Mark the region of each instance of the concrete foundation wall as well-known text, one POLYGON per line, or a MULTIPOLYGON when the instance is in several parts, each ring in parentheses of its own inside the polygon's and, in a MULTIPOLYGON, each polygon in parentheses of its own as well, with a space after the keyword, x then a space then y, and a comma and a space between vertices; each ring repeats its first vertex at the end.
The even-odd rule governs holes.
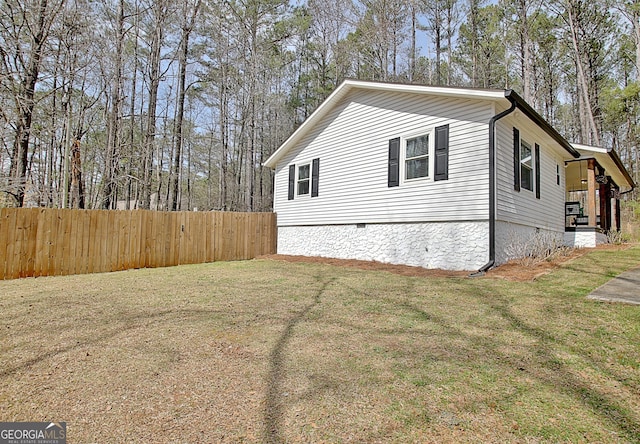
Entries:
POLYGON ((586 228, 584 229, 576 229, 576 231, 568 231, 564 233, 564 244, 570 247, 581 248, 593 248, 600 244, 608 243, 607 235, 592 228, 586 228))
POLYGON ((425 268, 455 270, 476 270, 484 265, 488 260, 488 222, 453 222, 339 225, 307 226, 278 226, 278 254, 313 256, 374 261, 385 263, 418 266, 425 268))
POLYGON ((496 264, 499 265, 514 259, 535 255, 542 251, 559 247, 564 244, 564 232, 559 232, 551 230, 539 229, 534 227, 500 221, 496 221, 496 264))

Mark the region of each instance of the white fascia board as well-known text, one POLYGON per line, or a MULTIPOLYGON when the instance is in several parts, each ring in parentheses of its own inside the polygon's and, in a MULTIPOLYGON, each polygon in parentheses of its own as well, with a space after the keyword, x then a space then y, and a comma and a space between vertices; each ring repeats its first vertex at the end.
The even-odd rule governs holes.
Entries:
POLYGON ((324 117, 338 101, 344 97, 347 93, 356 88, 380 91, 404 93, 413 93, 437 96, 444 96, 454 98, 476 99, 496 101, 502 99, 506 100, 504 90, 473 89, 469 88, 441 87, 401 84, 351 80, 345 80, 301 125, 262 165, 272 168, 275 168, 279 159, 299 140, 304 136, 309 129, 313 127, 315 123, 324 117))
POLYGON ((354 87, 358 87, 364 89, 376 90, 392 92, 409 93, 417 93, 430 95, 467 98, 486 99, 496 100, 505 98, 505 91, 497 89, 486 89, 468 88, 448 87, 430 86, 407 84, 402 84, 351 80, 347 80, 343 83, 347 83, 354 87))
POLYGON ((608 154, 611 150, 606 148, 586 145, 573 143, 571 145, 576 149, 584 156, 590 156, 590 155, 586 153, 595 153, 608 154))

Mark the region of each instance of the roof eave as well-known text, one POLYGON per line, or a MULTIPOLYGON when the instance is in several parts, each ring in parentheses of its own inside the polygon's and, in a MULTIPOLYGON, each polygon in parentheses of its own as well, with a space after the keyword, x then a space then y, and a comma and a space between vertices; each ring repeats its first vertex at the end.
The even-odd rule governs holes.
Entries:
POLYGON ((506 90, 504 95, 507 99, 515 101, 517 107, 530 119, 576 159, 580 157, 580 153, 562 136, 537 112, 521 97, 514 90, 506 90))
MULTIPOLYGON (((597 154, 607 155, 615 165, 627 182, 630 188, 633 189, 635 188, 635 183, 631 176, 624 165, 616 151, 612 148, 597 147, 593 146, 578 144, 572 144, 577 149, 589 153, 589 152, 597 154)), ((588 158, 597 156, 590 156, 587 154, 581 154, 581 157, 585 157, 588 158)))
POLYGON ((263 164, 265 167, 275 168, 278 162, 290 148, 292 144, 296 143, 316 121, 322 118, 328 109, 336 102, 349 92, 352 88, 360 88, 373 90, 393 92, 414 93, 455 97, 460 97, 472 99, 499 100, 504 98, 504 90, 496 90, 465 88, 445 87, 440 87, 408 84, 366 81, 347 79, 342 82, 334 91, 281 145, 263 164))
POLYGON ((541 116, 513 90, 488 90, 465 88, 437 87, 420 85, 412 85, 396 83, 385 83, 347 79, 324 101, 320 105, 266 161, 263 165, 274 169, 278 162, 294 143, 298 141, 315 122, 323 117, 325 113, 335 102, 341 98, 353 88, 361 88, 375 90, 442 95, 457 97, 473 98, 489 100, 499 100, 504 98, 515 103, 518 108, 570 154, 575 158, 580 158, 580 153, 567 141, 541 116))

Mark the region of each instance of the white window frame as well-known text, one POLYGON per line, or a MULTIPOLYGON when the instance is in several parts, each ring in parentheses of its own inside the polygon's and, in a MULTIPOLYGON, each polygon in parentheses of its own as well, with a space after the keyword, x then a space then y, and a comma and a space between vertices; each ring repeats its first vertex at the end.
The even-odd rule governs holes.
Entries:
POLYGON ((535 171, 535 150, 534 146, 525 140, 521 136, 520 141, 519 159, 520 177, 520 189, 534 192, 535 188, 535 180, 536 176, 535 171), (525 187, 523 182, 524 176, 523 171, 524 167, 530 171, 530 188, 525 187), (529 149, 530 155, 529 160, 530 166, 526 165, 525 160, 522 156, 522 151, 524 145, 529 149))
POLYGON ((432 181, 434 176, 434 171, 435 165, 434 161, 435 151, 435 134, 434 127, 430 129, 416 132, 401 136, 400 171, 402 183, 409 183, 425 181, 432 181), (428 167, 427 176, 408 179, 407 174, 406 162, 412 158, 407 159, 407 142, 412 139, 418 138, 419 137, 428 136, 428 155, 419 157, 427 157, 428 167))
POLYGON ((311 196, 312 166, 312 162, 301 162, 298 164, 296 164, 295 181, 295 196, 302 198, 309 197, 311 196), (307 193, 301 194, 299 192, 299 185, 302 180, 308 181, 308 186, 307 193), (305 179, 300 179, 300 169, 305 166, 308 167, 308 177, 305 179))

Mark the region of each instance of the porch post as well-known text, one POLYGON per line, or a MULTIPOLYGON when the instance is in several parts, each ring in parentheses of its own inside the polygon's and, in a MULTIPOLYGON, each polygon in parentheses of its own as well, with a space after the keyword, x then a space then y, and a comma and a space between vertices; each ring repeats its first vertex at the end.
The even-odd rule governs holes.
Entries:
POLYGON ((587 203, 588 217, 588 225, 595 227, 597 226, 596 205, 596 191, 595 168, 595 159, 588 159, 587 181, 588 185, 587 203))
POLYGON ((605 197, 606 205, 606 230, 612 230, 613 226, 612 222, 614 221, 612 216, 614 211, 614 200, 612 196, 612 180, 610 176, 607 176, 607 182, 605 190, 606 194, 605 193, 606 199, 605 197))
MULTIPOLYGON (((616 227, 617 231, 621 231, 622 230, 621 223, 621 214, 620 201, 619 197, 616 197, 615 200, 615 215, 616 227)), ((616 196, 620 194, 616 193, 616 196)))
POLYGON ((611 216, 610 211, 611 205, 611 201, 609 189, 610 189, 610 185, 608 184, 600 184, 599 188, 600 206, 600 228, 606 231, 611 228, 611 216))
POLYGON ((610 203, 611 201, 612 222, 611 231, 620 231, 619 223, 618 221, 619 219, 617 199, 616 199, 612 197, 610 203))

